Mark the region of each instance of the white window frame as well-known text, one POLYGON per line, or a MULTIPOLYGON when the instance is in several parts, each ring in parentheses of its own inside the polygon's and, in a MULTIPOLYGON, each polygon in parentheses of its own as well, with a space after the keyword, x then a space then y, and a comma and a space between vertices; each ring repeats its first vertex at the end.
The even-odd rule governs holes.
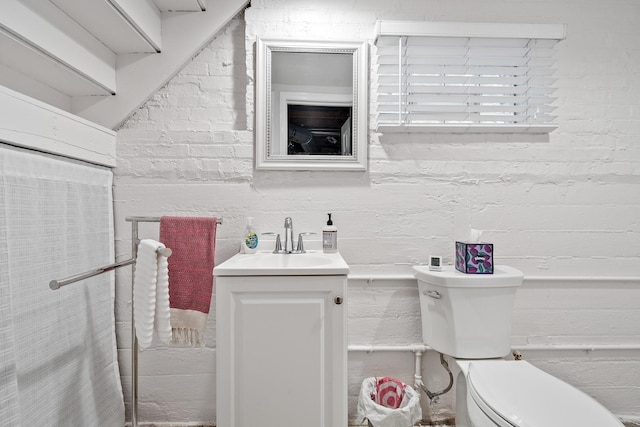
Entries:
POLYGON ((548 133, 557 128, 553 112, 555 63, 553 56, 556 43, 566 37, 566 26, 561 24, 510 24, 434 22, 378 21, 376 25, 377 71, 377 131, 382 132, 510 133, 548 133), (507 66, 500 64, 503 58, 496 59, 494 51, 504 55, 507 66), (429 71, 424 71, 421 61, 429 63, 429 71), (440 50, 442 57, 434 52, 440 50))

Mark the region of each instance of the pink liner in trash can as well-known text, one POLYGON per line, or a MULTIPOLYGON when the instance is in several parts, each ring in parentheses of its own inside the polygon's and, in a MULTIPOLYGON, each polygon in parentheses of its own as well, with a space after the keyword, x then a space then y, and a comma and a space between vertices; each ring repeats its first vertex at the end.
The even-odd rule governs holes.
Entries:
POLYGON ((420 404, 420 394, 411 387, 399 380, 389 377, 370 377, 363 380, 357 407, 360 421, 367 420, 369 427, 411 427, 422 418, 422 412, 420 404))
POLYGON ((376 391, 375 395, 372 395, 372 400, 378 404, 392 409, 396 409, 400 406, 406 385, 399 380, 389 377, 384 377, 382 378, 376 378, 376 391))

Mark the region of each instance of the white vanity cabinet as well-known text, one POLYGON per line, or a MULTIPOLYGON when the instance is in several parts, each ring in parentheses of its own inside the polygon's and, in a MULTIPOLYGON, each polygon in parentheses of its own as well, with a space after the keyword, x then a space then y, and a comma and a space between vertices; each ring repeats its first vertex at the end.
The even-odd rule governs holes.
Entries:
POLYGON ((225 276, 224 263, 215 270, 217 376, 216 407, 218 427, 297 427, 301 425, 316 427, 347 427, 346 352, 346 273, 335 275, 233 275, 225 276))

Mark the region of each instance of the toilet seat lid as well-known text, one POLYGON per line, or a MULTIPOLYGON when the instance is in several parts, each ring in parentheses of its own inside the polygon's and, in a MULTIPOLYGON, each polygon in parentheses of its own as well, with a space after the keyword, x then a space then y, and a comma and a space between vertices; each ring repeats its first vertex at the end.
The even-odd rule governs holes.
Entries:
POLYGON ((472 397, 487 416, 500 425, 519 427, 556 427, 596 425, 600 427, 623 427, 622 423, 602 405, 586 394, 579 390, 524 361, 486 361, 472 361, 469 366, 468 379, 469 390, 472 397))

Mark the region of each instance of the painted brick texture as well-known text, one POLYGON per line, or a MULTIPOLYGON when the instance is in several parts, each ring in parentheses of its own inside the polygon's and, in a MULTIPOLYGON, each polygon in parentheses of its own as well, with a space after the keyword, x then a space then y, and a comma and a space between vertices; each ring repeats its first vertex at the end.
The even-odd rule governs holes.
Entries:
MULTIPOLYGON (((483 238, 495 244, 497 262, 520 268, 529 277, 548 276, 549 280, 527 281, 517 295, 513 321, 513 345, 640 345, 640 131, 640 51, 639 2, 632 0, 485 1, 403 0, 361 0, 312 2, 289 0, 254 0, 244 14, 234 19, 214 40, 119 129, 114 191, 117 252, 124 258, 130 253, 130 229, 124 218, 131 215, 215 215, 225 217, 218 233, 217 264, 236 253, 246 216, 253 216, 261 231, 281 231, 284 216, 292 216, 296 230, 320 232, 329 211, 338 225, 339 249, 355 274, 374 279, 349 281, 349 344, 421 344, 421 327, 416 283, 410 278, 411 266, 426 262, 429 255, 442 255, 446 264, 453 262, 453 241, 466 238, 470 228, 484 230, 483 238), (567 23, 569 36, 558 46, 558 128, 548 136, 386 135, 375 132, 375 97, 370 98, 369 169, 363 173, 254 171, 254 46, 256 37, 273 38, 371 40, 376 19, 490 22, 567 23), (625 282, 606 280, 612 276, 636 277, 625 282), (584 282, 562 279, 574 276, 587 277, 584 282), (389 274, 395 280, 379 280, 389 274)), ((213 423, 215 419, 215 311, 210 313, 205 349, 153 349, 140 353, 140 421, 213 423)), ((524 358, 592 395, 617 414, 629 420, 640 420, 640 350, 522 350, 524 358)), ((390 375, 412 384, 414 360, 412 353, 351 353, 349 357, 349 413, 353 422, 360 383, 367 376, 390 375)), ((117 272, 117 331, 126 402, 130 392, 130 272, 117 272)), ((426 353, 422 375, 432 390, 447 386, 437 353, 426 353)), ((438 420, 452 417, 453 392, 432 406, 423 398, 425 418, 438 420)), ((142 227, 142 236, 157 238, 157 224, 142 227)))

